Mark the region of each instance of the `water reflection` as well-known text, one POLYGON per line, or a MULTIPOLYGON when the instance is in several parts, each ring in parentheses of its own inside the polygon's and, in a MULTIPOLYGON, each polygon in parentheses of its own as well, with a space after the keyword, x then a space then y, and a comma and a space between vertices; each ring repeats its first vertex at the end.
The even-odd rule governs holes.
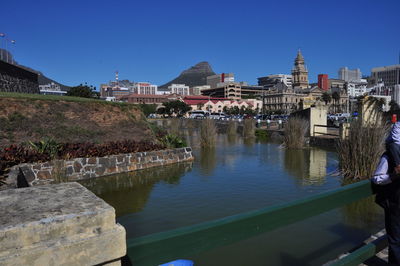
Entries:
POLYGON ((345 223, 349 224, 356 228, 362 229, 369 228, 374 228, 377 224, 381 224, 382 228, 384 225, 383 209, 375 203, 375 196, 371 196, 371 197, 359 200, 359 201, 346 205, 341 209, 345 223))
POLYGON ((127 173, 80 181, 80 183, 115 208, 117 217, 130 213, 140 212, 145 206, 153 188, 156 183, 163 182, 173 185, 178 185, 182 176, 187 172, 191 171, 192 167, 192 162, 186 162, 160 167, 156 167, 127 173))
POLYGON ((214 147, 203 147, 201 148, 200 149, 200 171, 204 176, 208 176, 212 175, 215 168, 217 164, 216 152, 216 148, 214 147))
POLYGON ((298 178, 302 185, 319 185, 325 182, 327 163, 327 151, 320 149, 311 148, 309 149, 285 149, 284 156, 284 165, 287 171, 294 176, 298 178))

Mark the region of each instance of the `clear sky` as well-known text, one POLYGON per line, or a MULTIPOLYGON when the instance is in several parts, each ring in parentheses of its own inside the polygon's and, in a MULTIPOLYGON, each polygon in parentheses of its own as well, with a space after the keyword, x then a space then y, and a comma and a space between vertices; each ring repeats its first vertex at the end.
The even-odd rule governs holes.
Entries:
POLYGON ((336 79, 339 67, 360 68, 363 74, 369 75, 372 67, 397 64, 399 60, 400 42, 400 0, 334 0, 224 1, 213 0, 187 1, 164 0, 160 1, 142 0, 121 1, 81 0, 31 0, 27 1, 5 0, 0 5, 0 33, 5 33, 9 39, 17 40, 12 50, 17 62, 41 71, 47 76, 66 85, 75 85, 86 82, 95 86, 113 79, 117 69, 121 78, 136 81, 149 81, 159 86, 178 76, 180 72, 201 61, 208 61, 216 73, 233 72, 237 81, 246 81, 252 84, 257 84, 257 77, 280 73, 290 73, 297 50, 301 48, 308 67, 310 81, 316 81, 318 73, 325 73, 336 79))

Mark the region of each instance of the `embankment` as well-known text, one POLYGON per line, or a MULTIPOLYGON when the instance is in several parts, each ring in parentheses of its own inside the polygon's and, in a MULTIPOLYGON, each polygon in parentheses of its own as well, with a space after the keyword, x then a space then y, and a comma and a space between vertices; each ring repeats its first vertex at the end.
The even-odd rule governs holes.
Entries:
POLYGON ((148 125, 143 114, 140 109, 133 105, 124 103, 113 103, 97 100, 63 96, 52 96, 30 95, 7 93, 0 93, 0 149, 12 144, 16 144, 28 141, 37 141, 46 137, 52 138, 59 142, 96 142, 115 141, 125 139, 133 139, 137 141, 144 140, 154 140, 154 136, 148 125))

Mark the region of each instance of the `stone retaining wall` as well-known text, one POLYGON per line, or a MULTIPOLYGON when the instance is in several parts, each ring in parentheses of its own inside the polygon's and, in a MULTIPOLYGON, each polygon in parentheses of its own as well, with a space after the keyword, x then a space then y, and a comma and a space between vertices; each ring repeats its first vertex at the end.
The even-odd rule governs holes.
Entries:
POLYGON ((107 156, 103 157, 79 158, 68 160, 56 160, 44 163, 28 164, 22 164, 12 167, 8 178, 8 182, 11 187, 17 187, 41 185, 56 182, 60 182, 73 181, 92 178, 131 171, 180 162, 185 161, 194 160, 191 147, 181 148, 157 151, 133 153, 107 156))

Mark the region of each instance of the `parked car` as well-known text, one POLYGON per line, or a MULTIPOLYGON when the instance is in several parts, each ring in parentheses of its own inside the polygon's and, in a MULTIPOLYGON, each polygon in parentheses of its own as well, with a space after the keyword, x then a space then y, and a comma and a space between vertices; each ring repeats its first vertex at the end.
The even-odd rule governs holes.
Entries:
POLYGON ((208 117, 210 115, 209 112, 201 110, 197 110, 189 112, 189 118, 198 119, 202 119, 208 117))
POLYGON ((219 119, 217 120, 224 118, 228 116, 224 113, 220 112, 213 112, 210 114, 210 118, 213 119, 219 119))

